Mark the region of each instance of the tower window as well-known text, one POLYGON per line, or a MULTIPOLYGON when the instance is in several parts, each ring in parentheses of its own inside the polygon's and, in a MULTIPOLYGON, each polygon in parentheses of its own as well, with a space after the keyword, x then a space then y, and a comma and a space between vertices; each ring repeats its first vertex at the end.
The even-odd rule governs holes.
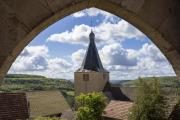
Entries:
POLYGON ((83 74, 83 81, 89 81, 89 74, 83 74))

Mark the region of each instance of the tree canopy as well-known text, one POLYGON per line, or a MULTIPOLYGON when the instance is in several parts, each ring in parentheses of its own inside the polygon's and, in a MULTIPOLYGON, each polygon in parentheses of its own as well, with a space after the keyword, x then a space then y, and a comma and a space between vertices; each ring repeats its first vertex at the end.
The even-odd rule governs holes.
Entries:
POLYGON ((166 102, 165 97, 162 93, 162 90, 159 82, 155 77, 152 82, 147 82, 144 80, 140 78, 139 77, 139 81, 137 84, 138 87, 137 88, 136 94, 135 103, 130 113, 129 118, 131 120, 166 120, 167 116, 166 115, 166 102))
POLYGON ((76 101, 78 109, 77 108, 76 116, 77 120, 101 120, 102 118, 102 114, 104 109, 106 105, 106 97, 101 93, 95 92, 91 92, 93 93, 83 94, 82 94, 76 97, 76 101))

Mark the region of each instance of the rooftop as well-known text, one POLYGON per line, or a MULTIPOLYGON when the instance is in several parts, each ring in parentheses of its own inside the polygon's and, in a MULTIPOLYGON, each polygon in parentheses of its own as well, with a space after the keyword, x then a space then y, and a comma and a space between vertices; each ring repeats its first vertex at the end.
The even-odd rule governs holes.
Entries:
POLYGON ((26 97, 25 93, 0 93, 0 120, 25 120, 29 118, 28 106, 26 97))
POLYGON ((107 107, 105 109, 105 113, 102 115, 106 118, 113 118, 119 120, 126 120, 128 119, 129 109, 133 106, 133 102, 125 101, 121 101, 111 100, 107 107))
POLYGON ((91 31, 90 35, 89 33, 89 38, 90 40, 89 45, 84 58, 83 62, 81 66, 77 71, 78 72, 94 71, 101 72, 108 72, 108 71, 104 69, 99 56, 98 51, 96 47, 95 40, 95 34, 91 31))

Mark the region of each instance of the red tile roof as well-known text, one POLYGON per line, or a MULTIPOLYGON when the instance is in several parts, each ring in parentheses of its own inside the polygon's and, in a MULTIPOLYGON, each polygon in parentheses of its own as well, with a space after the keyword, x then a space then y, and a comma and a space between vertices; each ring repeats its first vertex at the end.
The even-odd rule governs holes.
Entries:
POLYGON ((29 118, 28 106, 26 97, 25 93, 0 93, 0 120, 27 120, 25 119, 29 118))
POLYGON ((105 113, 103 115, 104 117, 117 119, 120 120, 127 120, 128 118, 129 109, 133 106, 133 102, 125 101, 119 101, 111 100, 107 107, 105 109, 105 113))

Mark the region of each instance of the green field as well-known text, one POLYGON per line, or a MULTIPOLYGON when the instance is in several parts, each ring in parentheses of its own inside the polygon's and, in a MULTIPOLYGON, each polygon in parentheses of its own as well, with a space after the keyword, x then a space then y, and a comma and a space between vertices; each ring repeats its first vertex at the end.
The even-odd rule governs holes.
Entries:
POLYGON ((61 92, 56 90, 51 90, 47 91, 40 91, 30 92, 26 92, 26 95, 30 104, 29 103, 30 107, 30 118, 35 118, 41 116, 51 115, 55 114, 62 113, 67 110, 71 110, 70 106, 68 105, 67 101, 63 96, 61 92))
POLYGON ((0 92, 23 92, 40 91, 57 90, 61 91, 62 95, 63 94, 70 106, 73 106, 74 96, 74 84, 69 80, 61 79, 47 78, 43 76, 35 75, 17 74, 9 74, 8 76, 7 74, 4 80, 3 85, 0 86, 0 92))
POLYGON ((56 89, 63 90, 68 90, 72 91, 74 90, 74 86, 72 82, 68 80, 62 79, 47 78, 43 76, 33 75, 28 75, 20 74, 14 75, 16 74, 10 74, 5 77, 3 85, 0 87, 0 91, 9 92, 26 91, 43 90, 52 90, 56 89))
MULTIPOLYGON (((5 76, 4 82, 2 86, 0 86, 0 92, 19 92, 41 91, 53 90, 57 90, 61 91, 61 92, 66 99, 70 106, 73 107, 74 99, 74 84, 69 80, 61 79, 47 78, 43 76, 35 75, 17 74, 10 74, 5 76)), ((163 88, 164 87, 178 88, 178 91, 180 91, 180 84, 177 79, 176 77, 172 77, 166 76, 168 77, 156 77, 160 82, 163 88)), ((111 84, 117 86, 135 87, 138 80, 136 79, 134 80, 117 80, 111 81, 111 84)), ((150 81, 154 78, 152 77, 146 77, 142 79, 144 79, 148 81, 150 81)))

